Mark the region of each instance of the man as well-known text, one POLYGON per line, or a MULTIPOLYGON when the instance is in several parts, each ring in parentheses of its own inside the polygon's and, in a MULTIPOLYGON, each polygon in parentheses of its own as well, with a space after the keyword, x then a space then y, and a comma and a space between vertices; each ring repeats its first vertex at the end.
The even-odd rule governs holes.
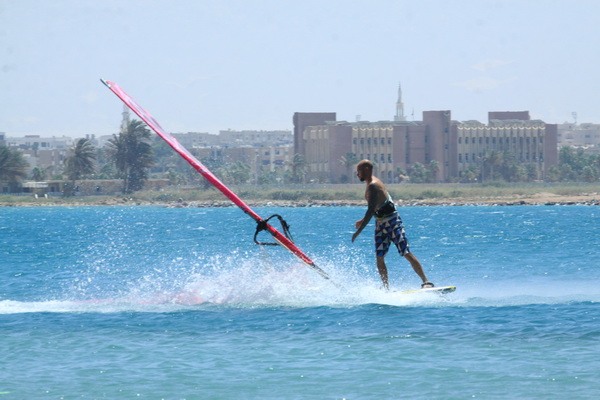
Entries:
POLYGON ((365 195, 368 205, 364 218, 355 223, 356 231, 352 237, 352 243, 374 216, 376 220, 375 237, 377 267, 385 289, 389 290, 388 271, 385 262, 385 257, 392 241, 396 246, 400 255, 407 259, 416 273, 423 281, 422 287, 434 287, 434 284, 428 281, 421 265, 417 258, 410 252, 401 219, 387 190, 381 180, 373 175, 373 163, 368 160, 361 160, 357 166, 357 175, 360 181, 366 183, 366 190, 365 195))

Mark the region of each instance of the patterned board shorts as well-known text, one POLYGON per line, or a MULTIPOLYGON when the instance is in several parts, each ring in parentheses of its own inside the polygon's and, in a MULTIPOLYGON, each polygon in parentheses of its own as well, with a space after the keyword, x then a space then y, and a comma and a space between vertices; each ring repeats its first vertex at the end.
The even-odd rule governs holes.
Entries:
POLYGON ((392 241, 396 246, 401 257, 410 252, 402 221, 397 212, 394 213, 394 214, 384 219, 376 219, 375 232, 375 237, 376 255, 382 257, 386 255, 392 241))

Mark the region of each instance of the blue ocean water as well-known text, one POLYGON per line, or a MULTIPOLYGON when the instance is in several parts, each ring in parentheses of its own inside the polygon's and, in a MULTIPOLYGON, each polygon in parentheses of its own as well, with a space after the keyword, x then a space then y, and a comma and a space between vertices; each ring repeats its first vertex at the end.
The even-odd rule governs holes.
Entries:
MULTIPOLYGON (((600 206, 557 206, 465 207, 404 207, 400 209, 414 254, 421 260, 429 279, 440 285, 457 285, 457 292, 446 296, 423 294, 408 295, 383 291, 375 268, 371 226, 352 244, 353 223, 362 217, 365 208, 256 208, 260 215, 282 214, 291 225, 296 243, 340 285, 335 287, 280 248, 253 245, 254 222, 236 208, 92 207, 0 208, 0 399, 469 399, 600 399, 600 206)), ((387 259, 393 290, 416 288, 420 282, 406 261, 391 251, 387 259)))

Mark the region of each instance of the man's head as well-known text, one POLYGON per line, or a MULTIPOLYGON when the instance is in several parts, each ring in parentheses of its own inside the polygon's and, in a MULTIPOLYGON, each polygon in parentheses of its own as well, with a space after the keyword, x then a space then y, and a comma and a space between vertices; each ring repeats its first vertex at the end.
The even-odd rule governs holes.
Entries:
POLYGON ((367 159, 363 160, 358 163, 356 168, 357 172, 357 176, 362 183, 366 180, 371 178, 373 170, 373 163, 367 159))

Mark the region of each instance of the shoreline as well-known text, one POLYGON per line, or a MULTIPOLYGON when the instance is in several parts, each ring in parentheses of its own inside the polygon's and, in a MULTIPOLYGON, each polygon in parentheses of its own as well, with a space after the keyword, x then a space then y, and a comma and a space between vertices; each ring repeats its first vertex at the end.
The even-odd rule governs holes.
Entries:
MULTIPOLYGON (((577 195, 561 195, 546 193, 540 193, 533 195, 520 195, 491 198, 441 198, 398 200, 394 201, 398 207, 460 206, 526 206, 581 205, 596 206, 600 205, 600 195, 597 193, 577 195)), ((21 202, 14 202, 0 201, 0 208, 5 207, 77 207, 88 206, 92 207, 111 206, 159 206, 172 208, 236 207, 229 199, 217 200, 186 200, 180 199, 171 201, 155 200, 146 200, 131 198, 116 198, 96 199, 92 201, 77 201, 76 197, 68 200, 53 201, 44 198, 21 202)), ((251 207, 366 207, 366 201, 346 200, 250 200, 244 201, 251 207)))

